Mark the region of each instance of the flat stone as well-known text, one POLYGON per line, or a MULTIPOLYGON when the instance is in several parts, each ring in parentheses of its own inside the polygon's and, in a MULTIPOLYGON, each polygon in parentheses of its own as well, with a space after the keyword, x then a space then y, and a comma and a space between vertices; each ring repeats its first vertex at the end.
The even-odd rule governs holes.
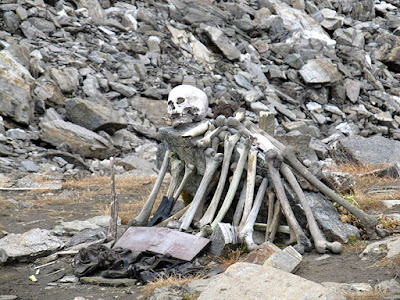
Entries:
POLYGON ((240 51, 235 47, 233 43, 229 41, 229 40, 220 29, 210 26, 205 26, 205 30, 214 44, 218 47, 227 59, 232 60, 238 60, 240 56, 240 51))
POLYGON ((308 61, 299 71, 300 74, 305 82, 313 84, 320 83, 333 83, 338 81, 342 78, 336 66, 332 64, 330 60, 325 58, 321 58, 319 59, 313 59, 308 61))
POLYGON ((136 286, 137 282, 139 282, 135 279, 125 278, 119 278, 113 279, 109 278, 105 278, 98 276, 95 276, 91 277, 80 277, 79 281, 83 284, 88 284, 104 286, 121 287, 125 287, 136 286))
MULTIPOLYGON (((56 231, 57 230, 62 229, 66 231, 68 233, 74 233, 82 231, 86 229, 97 229, 101 227, 108 227, 110 222, 110 216, 97 216, 95 217, 81 221, 77 220, 68 222, 60 222, 60 224, 55 226, 56 231)), ((120 217, 118 221, 119 226, 121 223, 120 217)))
POLYGON ((397 205, 399 205, 400 207, 400 200, 381 200, 381 201, 386 207, 390 209, 391 208, 392 208, 397 205))
POLYGON ((267 266, 276 268, 290 273, 294 273, 298 268, 302 260, 302 255, 295 250, 292 246, 288 246, 283 250, 277 251, 274 253, 265 261, 264 266, 267 266))
POLYGON ((210 283, 205 291, 200 295, 199 300, 219 299, 220 300, 242 299, 257 300, 261 299, 300 300, 313 299, 340 300, 345 298, 335 291, 319 284, 302 278, 301 277, 275 268, 247 263, 235 263, 228 268, 224 273, 216 276, 210 283))
POLYGON ((243 262, 252 263, 262 265, 266 262, 267 259, 271 257, 271 255, 275 253, 276 252, 282 251, 279 247, 274 244, 270 242, 265 242, 261 244, 255 249, 248 254, 246 256, 243 260, 243 262))

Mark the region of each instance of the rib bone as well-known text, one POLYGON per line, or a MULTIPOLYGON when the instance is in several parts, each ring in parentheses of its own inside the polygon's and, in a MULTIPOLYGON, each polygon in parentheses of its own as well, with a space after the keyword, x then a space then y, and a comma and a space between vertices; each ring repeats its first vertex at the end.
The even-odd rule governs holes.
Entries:
POLYGON ((219 153, 216 154, 214 150, 208 147, 205 152, 206 164, 206 168, 204 174, 197 191, 189 208, 185 215, 185 216, 181 225, 180 230, 187 230, 191 223, 197 210, 204 198, 207 188, 211 181, 215 172, 221 163, 223 158, 223 154, 219 153))
POLYGON ((291 170, 286 164, 281 164, 281 172, 286 179, 289 183, 298 197, 303 208, 309 226, 310 232, 313 238, 314 242, 314 246, 318 253, 325 253, 326 247, 333 253, 341 253, 342 249, 342 245, 338 242, 329 243, 325 238, 320 230, 316 221, 314 217, 310 206, 305 197, 304 193, 291 170))
POLYGON ((172 197, 175 190, 178 184, 178 181, 181 174, 183 170, 184 166, 182 162, 175 153, 172 153, 168 156, 170 156, 171 175, 172 175, 170 184, 167 191, 167 198, 169 199, 172 197))
POLYGON ((230 185, 221 208, 218 213, 211 225, 212 229, 214 230, 217 224, 221 222, 231 205, 239 184, 241 177, 247 158, 250 147, 250 140, 246 139, 244 142, 242 147, 238 149, 240 156, 238 161, 237 166, 234 172, 232 181, 230 185))
POLYGON ((273 149, 267 153, 267 164, 269 173, 275 189, 276 195, 280 202, 283 210, 283 212, 289 225, 292 229, 295 235, 297 243, 295 247, 298 252, 302 253, 310 248, 311 244, 309 240, 306 236, 296 219, 292 210, 289 202, 286 196, 282 182, 279 172, 274 165, 274 161, 277 153, 273 149))
POLYGON ((220 178, 216 190, 209 206, 207 210, 204 215, 200 221, 200 228, 211 222, 214 216, 220 200, 222 193, 224 189, 227 177, 229 170, 229 166, 232 154, 235 146, 239 139, 241 135, 238 133, 234 135, 226 135, 224 143, 224 156, 222 165, 220 178))
POLYGON ((162 165, 159 172, 155 185, 154 185, 150 195, 143 207, 141 211, 137 217, 129 222, 129 226, 143 226, 148 223, 149 218, 155 201, 163 180, 168 167, 169 153, 168 149, 165 153, 162 165))
POLYGON ((244 240, 247 246, 247 247, 250 251, 254 250, 257 246, 253 239, 253 233, 254 229, 253 228, 259 211, 261 206, 262 201, 264 197, 268 183, 267 179, 265 178, 264 178, 259 188, 255 199, 254 204, 243 228, 240 232, 239 236, 242 241, 244 240))

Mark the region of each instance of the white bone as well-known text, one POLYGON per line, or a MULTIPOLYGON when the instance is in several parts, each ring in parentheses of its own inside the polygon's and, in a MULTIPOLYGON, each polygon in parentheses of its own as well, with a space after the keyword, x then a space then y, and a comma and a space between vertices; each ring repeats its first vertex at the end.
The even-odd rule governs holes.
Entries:
POLYGON ((208 133, 201 139, 196 142, 196 146, 200 148, 204 148, 212 146, 211 145, 212 138, 219 134, 221 132, 227 129, 229 127, 225 126, 221 126, 223 127, 218 127, 216 128, 212 131, 208 133))
POLYGON ((214 216, 220 200, 222 193, 224 189, 229 169, 229 165, 234 148, 236 144, 239 140, 241 135, 238 133, 234 135, 226 135, 224 143, 224 156, 222 165, 220 178, 217 187, 210 204, 207 210, 200 221, 200 228, 211 222, 214 216))
POLYGON ((244 167, 247 160, 248 153, 250 148, 250 140, 246 139, 243 144, 241 148, 237 149, 240 155, 237 166, 234 172, 232 180, 227 193, 225 197, 224 201, 217 215, 211 225, 212 229, 214 230, 217 224, 221 222, 231 205, 239 184, 244 167))
POLYGON ((182 134, 182 137, 195 137, 201 135, 202 135, 208 130, 211 123, 209 121, 205 121, 207 122, 204 122, 182 134))
POLYGON ((264 178, 260 186, 255 199, 254 204, 250 212, 243 228, 240 232, 239 236, 242 241, 246 241, 245 242, 249 251, 254 250, 257 246, 253 239, 253 234, 254 230, 253 228, 263 200, 266 190, 268 183, 267 179, 265 178, 264 178))
POLYGON ((195 170, 195 166, 191 164, 185 164, 185 170, 183 178, 178 188, 175 192, 174 197, 174 202, 176 202, 187 182, 195 170))
POLYGON ((178 181, 181 174, 183 170, 184 166, 182 162, 175 153, 172 153, 168 156, 170 156, 171 176, 172 174, 170 184, 168 188, 166 196, 169 200, 172 197, 175 190, 178 185, 178 181))
POLYGON ((238 227, 242 216, 243 208, 244 210, 244 205, 246 198, 246 184, 243 184, 243 185, 239 198, 235 211, 233 218, 233 225, 238 227))
POLYGON ((215 172, 221 163, 223 158, 223 154, 219 153, 215 153, 214 149, 208 148, 205 152, 206 164, 206 168, 202 179, 194 197, 190 205, 190 207, 187 211, 185 215, 181 225, 180 230, 187 230, 191 223, 197 210, 204 198, 207 188, 211 181, 215 172))

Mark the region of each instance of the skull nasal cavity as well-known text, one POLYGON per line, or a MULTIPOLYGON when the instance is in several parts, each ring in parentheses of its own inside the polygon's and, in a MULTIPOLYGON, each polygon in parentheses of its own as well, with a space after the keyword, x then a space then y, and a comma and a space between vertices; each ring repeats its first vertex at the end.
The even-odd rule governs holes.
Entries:
POLYGON ((184 102, 185 100, 186 99, 182 97, 178 97, 177 99, 177 103, 180 104, 184 102))

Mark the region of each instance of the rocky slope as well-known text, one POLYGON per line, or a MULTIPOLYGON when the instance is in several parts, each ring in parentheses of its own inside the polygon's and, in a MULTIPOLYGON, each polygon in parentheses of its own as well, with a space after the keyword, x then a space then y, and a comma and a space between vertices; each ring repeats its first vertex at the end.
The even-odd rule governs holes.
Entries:
POLYGON ((158 141, 158 131, 167 116, 166 99, 171 88, 181 84, 195 85, 206 92, 214 115, 230 115, 241 106, 247 110, 247 116, 257 122, 259 112, 264 111, 274 116, 275 134, 288 143, 302 142, 310 159, 325 159, 337 140, 347 136, 359 135, 365 137, 380 135, 395 140, 400 140, 400 71, 399 1, 379 1, 269 0, 227 1, 174 0, 162 1, 63 0, 2 0, 0 8, 0 172, 22 171, 41 172, 51 169, 73 175, 85 170, 91 172, 107 171, 109 156, 117 156, 120 162, 119 171, 139 169, 155 170, 153 165, 158 141))

